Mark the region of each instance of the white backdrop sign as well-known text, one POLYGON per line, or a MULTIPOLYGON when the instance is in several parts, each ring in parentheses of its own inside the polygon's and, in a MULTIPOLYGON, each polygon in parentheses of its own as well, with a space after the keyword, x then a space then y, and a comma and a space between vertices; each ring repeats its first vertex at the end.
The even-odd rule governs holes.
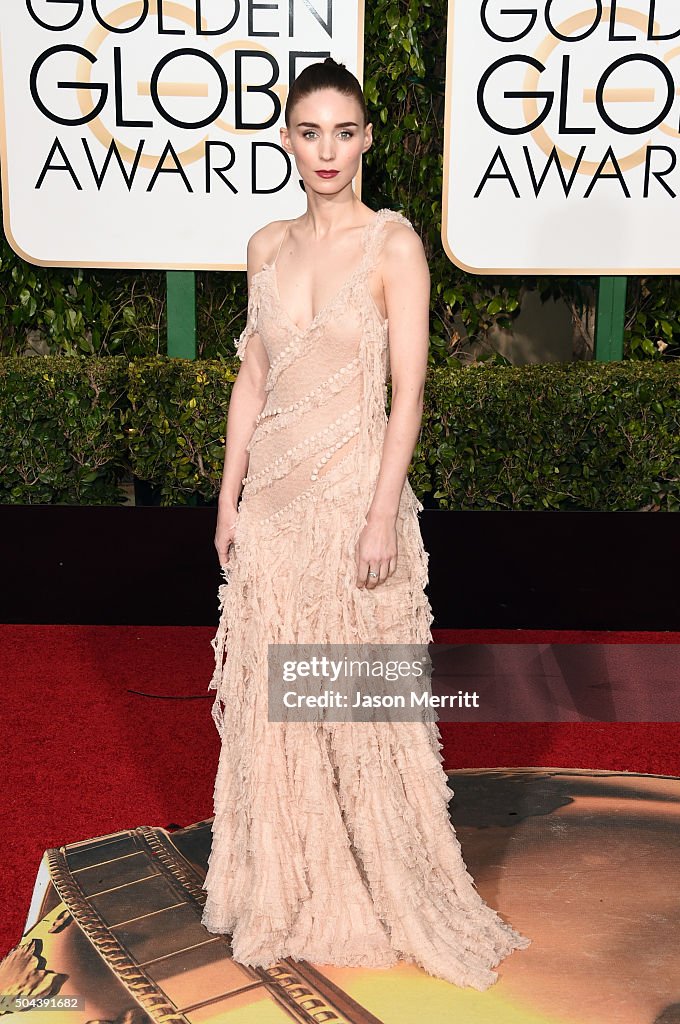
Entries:
POLYGON ((245 269, 246 243, 252 232, 269 220, 299 215, 307 205, 294 164, 279 144, 288 84, 308 65, 329 55, 342 62, 362 81, 364 0, 43 0, 1 0, 0 11, 1 146, 4 231, 11 245, 22 258, 40 265, 185 269, 245 269))
POLYGON ((473 273, 638 274, 678 274, 680 266, 680 245, 677 224, 680 184, 679 152, 680 2, 672 0, 550 0, 449 0, 442 240, 452 262, 473 273))

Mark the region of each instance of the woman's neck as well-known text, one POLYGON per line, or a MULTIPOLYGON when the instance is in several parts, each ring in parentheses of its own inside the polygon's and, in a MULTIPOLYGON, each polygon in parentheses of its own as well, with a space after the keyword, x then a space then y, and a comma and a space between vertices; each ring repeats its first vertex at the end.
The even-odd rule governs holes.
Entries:
POLYGON ((361 218, 359 211, 363 208, 363 203, 352 193, 346 199, 335 196, 330 199, 308 196, 307 210, 298 220, 299 224, 318 240, 322 239, 343 229, 353 227, 361 218))

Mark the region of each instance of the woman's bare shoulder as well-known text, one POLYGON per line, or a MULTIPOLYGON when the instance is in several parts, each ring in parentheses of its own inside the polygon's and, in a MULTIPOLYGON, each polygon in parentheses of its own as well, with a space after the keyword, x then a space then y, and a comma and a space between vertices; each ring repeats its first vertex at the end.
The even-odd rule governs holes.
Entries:
POLYGON ((415 261, 419 262, 425 258, 424 247, 420 236, 409 221, 403 220, 388 220, 385 226, 385 236, 383 249, 385 260, 390 263, 397 263, 415 261))
POLYGON ((265 262, 271 262, 286 226, 291 221, 281 220, 274 220, 256 230, 251 236, 248 242, 248 263, 258 267, 265 262))

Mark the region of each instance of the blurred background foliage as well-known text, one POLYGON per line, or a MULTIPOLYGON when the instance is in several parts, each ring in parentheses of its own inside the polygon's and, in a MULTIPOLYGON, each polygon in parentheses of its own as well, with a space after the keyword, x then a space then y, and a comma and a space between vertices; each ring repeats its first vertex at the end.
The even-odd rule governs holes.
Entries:
MULTIPOLYGON (((537 289, 543 297, 563 298, 582 333, 596 283, 595 278, 485 276, 476 278, 452 265, 441 244, 441 209, 447 0, 373 0, 366 4, 364 89, 376 140, 363 162, 362 200, 374 210, 386 206, 404 212, 422 237, 429 260, 432 284, 430 364, 455 367, 481 361, 506 364, 510 361, 487 343, 490 329, 495 326, 509 330, 520 306, 523 289, 537 289)), ((165 272, 37 267, 20 259, 0 232, 0 315, 3 324, 0 355, 124 356, 129 360, 164 354, 166 345, 165 272)), ((680 285, 675 277, 628 278, 624 358, 659 361, 676 359, 680 353, 680 285)), ((247 295, 244 272, 201 272, 196 273, 197 357, 223 360, 234 354, 234 343, 246 321, 247 295)), ((592 337, 585 337, 583 346, 573 352, 576 359, 592 358, 592 337)), ((479 229, 491 233, 503 226, 482 222, 479 229)))

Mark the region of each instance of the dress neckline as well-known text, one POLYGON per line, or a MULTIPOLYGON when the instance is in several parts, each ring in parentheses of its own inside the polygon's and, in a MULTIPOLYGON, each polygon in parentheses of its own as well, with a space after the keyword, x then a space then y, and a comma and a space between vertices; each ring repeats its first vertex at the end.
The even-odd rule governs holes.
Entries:
POLYGON ((357 276, 363 271, 368 253, 367 239, 369 232, 381 218, 386 208, 384 208, 375 212, 374 217, 363 227, 361 236, 362 244, 362 255, 357 265, 344 281, 336 292, 318 311, 307 326, 303 328, 295 324, 282 303, 278 283, 278 278, 276 268, 276 257, 272 263, 264 263, 262 268, 270 271, 274 294, 280 311, 291 328, 302 337, 310 332, 321 318, 344 293, 357 276))

